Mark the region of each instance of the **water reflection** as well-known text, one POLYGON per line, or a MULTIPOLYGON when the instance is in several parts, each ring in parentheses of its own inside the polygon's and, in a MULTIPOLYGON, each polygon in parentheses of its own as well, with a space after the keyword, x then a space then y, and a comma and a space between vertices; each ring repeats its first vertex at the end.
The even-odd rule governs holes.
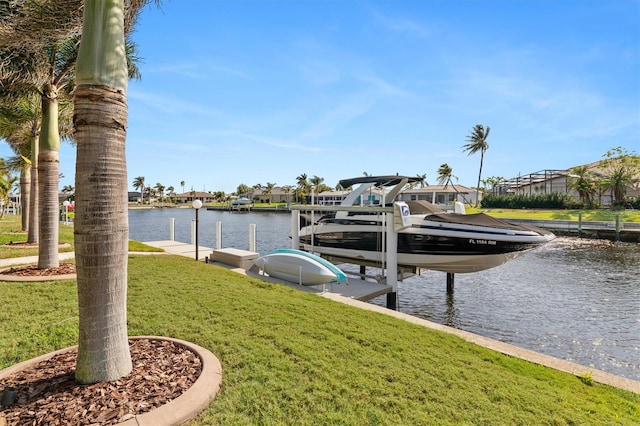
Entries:
MULTIPOLYGON (((628 377, 636 380, 640 380, 640 281, 640 247, 636 244, 560 238, 555 241, 497 268, 472 274, 457 274, 454 295, 447 295, 445 274, 432 271, 399 284, 398 298, 400 311, 436 322, 479 334, 628 377)), ((382 304, 384 299, 378 298, 373 303, 382 304)))
POLYGON ((452 291, 446 293, 446 305, 445 320, 444 325, 450 326, 455 328, 457 324, 457 310, 455 306, 455 293, 452 291))

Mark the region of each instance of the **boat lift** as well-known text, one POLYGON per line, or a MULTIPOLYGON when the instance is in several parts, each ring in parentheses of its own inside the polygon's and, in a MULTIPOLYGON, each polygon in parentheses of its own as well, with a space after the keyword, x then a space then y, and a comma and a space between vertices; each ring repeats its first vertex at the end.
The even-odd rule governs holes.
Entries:
MULTIPOLYGON (((314 212, 329 212, 348 211, 371 212, 383 214, 382 226, 383 230, 382 234, 386 241, 383 245, 387 249, 382 252, 384 261, 382 265, 383 275, 379 281, 391 287, 391 291, 387 293, 387 308, 397 310, 397 297, 398 279, 402 280, 406 278, 420 274, 420 268, 402 266, 397 263, 398 230, 411 225, 405 221, 409 213, 404 202, 395 202, 391 207, 342 206, 319 206, 297 205, 291 206, 292 215, 291 224, 291 231, 292 249, 300 250, 299 232, 301 223, 300 214, 302 210, 312 211, 312 224, 314 212)), ((364 260, 360 261, 356 259, 322 255, 323 258, 336 263, 346 263, 360 265, 360 278, 366 278, 366 266, 381 266, 374 262, 364 260)))

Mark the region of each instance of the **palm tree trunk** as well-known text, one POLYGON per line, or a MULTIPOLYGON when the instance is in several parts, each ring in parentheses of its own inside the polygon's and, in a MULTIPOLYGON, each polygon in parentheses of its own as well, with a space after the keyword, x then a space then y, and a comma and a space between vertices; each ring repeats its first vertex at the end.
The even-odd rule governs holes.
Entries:
POLYGON ((22 231, 29 231, 29 207, 31 196, 31 165, 26 165, 22 168, 20 182, 20 187, 21 221, 22 231))
POLYGON ((479 190, 481 179, 483 163, 484 150, 481 150, 481 156, 479 172, 478 180, 476 190, 476 200, 475 207, 478 207, 479 203, 479 190))
POLYGON ((39 203, 38 182, 38 159, 39 145, 38 140, 35 136, 32 142, 31 177, 30 194, 31 192, 30 202, 28 206, 29 212, 28 238, 27 243, 35 244, 39 242, 39 216, 38 207, 39 203))
POLYGON ((58 107, 55 90, 47 85, 42 96, 42 128, 40 134, 40 149, 38 157, 39 199, 39 234, 40 238, 38 264, 39 269, 59 267, 58 245, 59 237, 59 199, 58 195, 59 169, 59 152, 58 107))
POLYGON ((77 148, 76 173, 76 193, 75 240, 80 321, 79 352, 75 379, 82 383, 113 380, 129 373, 131 366, 126 321, 126 311, 128 236, 127 187, 125 148, 127 109, 125 96, 104 86, 93 86, 83 85, 77 87, 75 97, 75 117, 77 148))
POLYGON ((126 308, 127 296, 128 234, 127 182, 125 148, 127 117, 126 91, 127 75, 124 36, 124 11, 123 0, 85 0, 83 29, 76 70, 76 83, 74 121, 77 145, 76 174, 76 212, 74 230, 76 254, 79 312, 79 343, 75 377, 80 384, 115 380, 130 373, 132 365, 128 341, 126 308))

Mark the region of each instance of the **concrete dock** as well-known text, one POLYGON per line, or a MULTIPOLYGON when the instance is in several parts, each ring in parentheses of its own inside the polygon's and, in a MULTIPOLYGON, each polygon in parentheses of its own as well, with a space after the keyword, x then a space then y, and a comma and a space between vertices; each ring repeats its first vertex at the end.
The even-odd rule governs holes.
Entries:
MULTIPOLYGON (((146 242, 142 243, 153 247, 160 248, 166 251, 167 253, 179 255, 195 259, 196 250, 196 246, 193 244, 184 243, 170 240, 163 240, 161 241, 156 241, 146 242)), ((203 260, 207 257, 211 256, 213 249, 211 248, 198 245, 198 260, 203 260)))

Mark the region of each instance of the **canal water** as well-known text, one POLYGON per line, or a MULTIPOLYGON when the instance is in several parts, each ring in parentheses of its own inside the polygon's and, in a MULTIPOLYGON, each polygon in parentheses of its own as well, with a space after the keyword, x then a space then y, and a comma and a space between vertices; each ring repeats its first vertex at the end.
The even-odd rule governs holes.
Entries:
MULTIPOLYGON (((640 381, 640 244, 571 238, 559 238, 548 244, 529 252, 504 265, 477 273, 456 275, 453 295, 446 292, 446 273, 429 271, 398 284, 399 311, 522 347, 640 381)), ((249 249, 249 225, 255 223, 257 252, 263 253, 276 248, 289 247, 290 215, 281 213, 233 213, 201 209, 199 216, 199 245, 215 247, 216 222, 222 222, 222 247, 249 249)), ((130 210, 130 238, 141 241, 165 240, 169 238, 169 219, 175 217, 175 239, 189 243, 191 223, 195 217, 193 209, 154 209, 150 210, 130 210)), ((387 305, 383 296, 370 301, 375 304, 387 305)))

